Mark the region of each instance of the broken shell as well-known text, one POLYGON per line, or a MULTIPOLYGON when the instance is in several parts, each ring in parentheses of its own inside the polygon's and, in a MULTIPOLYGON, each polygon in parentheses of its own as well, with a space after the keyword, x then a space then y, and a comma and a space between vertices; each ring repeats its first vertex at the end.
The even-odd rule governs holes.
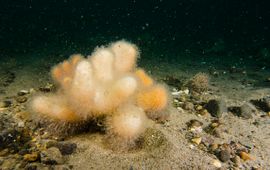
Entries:
POLYGON ((198 145, 201 143, 202 139, 201 137, 197 137, 190 140, 192 141, 192 142, 198 145))
POLYGON ((220 161, 215 159, 213 162, 213 165, 218 168, 221 168, 222 166, 221 162, 220 161))

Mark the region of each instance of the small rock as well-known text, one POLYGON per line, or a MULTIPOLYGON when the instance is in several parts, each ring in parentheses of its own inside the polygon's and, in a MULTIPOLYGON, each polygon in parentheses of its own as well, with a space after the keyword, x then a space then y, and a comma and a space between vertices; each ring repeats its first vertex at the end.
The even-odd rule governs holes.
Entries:
POLYGON ((203 109, 204 108, 200 105, 197 105, 195 109, 195 110, 199 111, 203 109))
POLYGON ((241 164, 241 158, 237 155, 232 158, 232 162, 234 162, 234 163, 238 168, 241 164))
POLYGON ((23 96, 18 96, 17 98, 16 96, 16 101, 20 103, 25 103, 27 101, 27 97, 23 96))
POLYGON ((218 149, 219 145, 215 143, 214 143, 210 145, 209 148, 211 152, 214 152, 218 149))
POLYGON ((196 137, 190 140, 192 141, 192 142, 198 145, 201 143, 202 139, 201 137, 196 137))
POLYGON ((3 101, 0 101, 0 108, 5 108, 11 106, 12 102, 7 100, 3 101))
POLYGON ((209 115, 209 111, 208 113, 207 109, 203 109, 199 111, 199 114, 203 116, 209 115))
POLYGON ((221 117, 223 113, 226 113, 227 112, 227 108, 224 100, 220 99, 221 100, 217 100, 213 99, 214 100, 211 100, 207 103, 205 107, 210 114, 214 117, 221 117))
POLYGON ((187 123, 189 127, 200 127, 204 124, 203 123, 195 119, 190 120, 188 123, 187 123))
POLYGON ((72 166, 64 165, 56 165, 55 167, 54 165, 54 170, 71 170, 72 168, 72 166))
POLYGON ((216 128, 215 128, 212 133, 213 135, 214 136, 218 138, 221 138, 222 137, 222 133, 221 130, 220 130, 216 128))
POLYGON ((247 153, 243 151, 241 152, 240 153, 241 160, 242 159, 245 161, 249 160, 253 160, 255 159, 251 157, 250 154, 247 153))
POLYGON ((261 99, 255 100, 254 100, 249 101, 261 110, 265 112, 269 112, 270 110, 270 97, 266 97, 261 99))
POLYGON ((64 142, 60 142, 56 144, 56 146, 60 151, 62 155, 69 155, 73 153, 76 149, 77 147, 76 143, 64 142))
POLYGON ((0 150, 2 147, 2 149, 6 147, 16 146, 17 139, 20 137, 20 133, 16 130, 12 129, 7 129, 1 132, 0 133, 0 141, 1 145, 0 146, 0 150))
POLYGON ((186 110, 193 110, 194 108, 194 104, 190 102, 185 102, 183 108, 186 110))
POLYGON ((4 161, 1 166, 0 168, 3 169, 8 169, 6 170, 13 169, 14 169, 14 165, 15 166, 17 162, 15 158, 10 158, 12 159, 8 159, 4 160, 4 161))
POLYGON ((5 156, 9 153, 9 149, 7 148, 0 151, 0 156, 5 156))
POLYGON ((19 96, 23 96, 30 93, 28 92, 30 91, 25 90, 21 90, 16 94, 19 96))
POLYGON ((246 119, 252 118, 252 115, 257 112, 257 109, 250 103, 247 103, 243 104, 240 108, 240 113, 237 114, 239 115, 237 116, 242 117, 246 119))
POLYGON ((30 154, 25 154, 23 157, 25 161, 32 162, 36 161, 39 157, 39 154, 36 152, 34 152, 30 154))
POLYGON ((222 166, 221 162, 220 161, 215 159, 213 162, 213 165, 217 168, 221 168, 222 166))
POLYGON ((41 158, 41 162, 45 164, 49 164, 53 165, 58 164, 62 164, 64 161, 62 156, 61 153, 58 148, 54 147, 52 147, 46 150, 41 152, 40 156, 41 158))
POLYGON ((23 121, 19 121, 18 123, 18 127, 21 128, 22 128, 26 125, 25 124, 23 121))
POLYGON ((56 140, 48 139, 43 139, 40 141, 41 145, 42 145, 46 148, 55 147, 57 146, 57 141, 56 140))
POLYGON ((230 160, 230 152, 229 151, 225 149, 226 150, 221 150, 218 155, 218 158, 223 162, 228 162, 226 161, 230 160))
POLYGON ((24 169, 29 170, 48 170, 52 168, 50 168, 45 166, 44 164, 35 162, 33 163, 28 163, 25 167, 24 169))
POLYGON ((40 91, 46 93, 53 91, 55 87, 54 86, 53 84, 48 84, 44 87, 40 87, 39 90, 40 91))

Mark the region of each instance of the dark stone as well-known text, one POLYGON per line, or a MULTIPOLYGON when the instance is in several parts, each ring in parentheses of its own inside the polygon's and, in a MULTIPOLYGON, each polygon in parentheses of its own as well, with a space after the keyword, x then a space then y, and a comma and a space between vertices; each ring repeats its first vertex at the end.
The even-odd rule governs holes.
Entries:
POLYGON ((12 102, 8 100, 4 100, 6 101, 0 101, 0 108, 5 108, 11 106, 12 102))
POLYGON ((240 108, 240 113, 237 115, 240 117, 242 117, 246 119, 252 118, 252 115, 257 112, 257 109, 250 103, 247 103, 243 104, 240 108))
POLYGON ((62 164, 64 161, 62 156, 61 153, 58 148, 54 147, 52 147, 48 149, 41 152, 40 155, 41 161, 42 163, 51 165, 62 164))
POLYGON ((39 91, 46 93, 51 92, 51 88, 47 87, 41 87, 40 86, 39 91))
POLYGON ((67 165, 55 165, 54 168, 54 170, 70 170, 73 168, 71 166, 67 165))
POLYGON ((19 96, 23 96, 29 93, 28 91, 22 90, 18 92, 17 95, 19 96))
POLYGON ((27 101, 27 97, 23 96, 20 96, 16 98, 16 101, 20 103, 23 103, 27 101))
POLYGON ((204 124, 203 123, 195 119, 192 119, 188 122, 187 123, 188 127, 200 127, 204 124))
POLYGON ((171 86, 179 88, 180 87, 182 87, 183 83, 181 80, 172 76, 166 76, 163 80, 165 83, 171 86))
POLYGON ((218 118, 222 116, 222 114, 227 112, 227 108, 224 100, 218 100, 212 99, 214 100, 210 100, 205 106, 205 107, 210 114, 214 117, 218 117, 218 118))
POLYGON ((0 132, 0 150, 3 149, 7 148, 14 153, 16 152, 16 153, 31 139, 29 136, 28 132, 25 130, 21 130, 10 128, 11 129, 6 129, 0 132))
POLYGON ((16 144, 17 139, 19 138, 20 134, 17 130, 11 129, 7 129, 3 131, 0 134, 0 149, 2 149, 8 147, 14 147, 16 144))
POLYGON ((212 135, 218 138, 221 138, 222 136, 222 131, 220 129, 217 128, 213 129, 212 134, 212 135))
POLYGON ((270 110, 270 97, 266 97, 261 99, 255 100, 251 100, 250 102, 256 106, 256 107, 265 112, 269 112, 270 110))
POLYGON ((40 163, 35 162, 33 163, 28 163, 24 168, 24 169, 29 170, 42 170, 40 169, 45 170, 49 170, 49 168, 44 165, 40 163))
POLYGON ((194 104, 190 102, 185 102, 183 106, 184 109, 187 110, 194 110, 194 104))
POLYGON ((62 155, 69 155, 73 153, 74 153, 77 148, 77 144, 76 143, 64 142, 60 142, 56 144, 56 146, 60 151, 62 155))
POLYGON ((223 162, 228 162, 226 161, 230 160, 230 152, 229 151, 225 149, 226 150, 221 150, 218 154, 218 158, 223 162))

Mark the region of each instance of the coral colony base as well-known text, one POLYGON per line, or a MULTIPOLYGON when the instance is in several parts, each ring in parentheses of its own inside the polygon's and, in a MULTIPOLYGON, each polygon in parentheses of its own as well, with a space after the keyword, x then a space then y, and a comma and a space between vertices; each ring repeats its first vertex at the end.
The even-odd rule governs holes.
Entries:
POLYGON ((149 119, 156 120, 164 120, 169 116, 165 109, 168 107, 169 99, 167 89, 162 85, 157 83, 142 69, 136 68, 136 64, 139 54, 138 48, 133 44, 123 40, 111 44, 106 47, 100 47, 95 49, 91 56, 85 58, 81 55, 73 55, 67 60, 57 65, 52 69, 51 73, 54 80, 59 86, 58 90, 55 94, 34 96, 30 104, 32 112, 50 122, 71 128, 79 128, 90 120, 96 120, 101 117, 105 126, 106 132, 115 143, 120 143, 124 146, 129 146, 134 145, 136 141, 145 131, 149 123, 149 119))

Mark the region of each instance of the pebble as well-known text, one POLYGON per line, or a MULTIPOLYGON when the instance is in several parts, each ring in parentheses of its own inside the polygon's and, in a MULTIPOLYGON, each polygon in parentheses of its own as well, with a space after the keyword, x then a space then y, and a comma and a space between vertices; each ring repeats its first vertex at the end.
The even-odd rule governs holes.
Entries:
POLYGON ((0 101, 0 108, 6 108, 10 106, 11 106, 12 102, 7 100, 3 101, 0 101))
POLYGON ((30 163, 25 166, 25 169, 30 170, 49 170, 50 168, 45 166, 45 165, 42 164, 37 162, 33 162, 35 163, 30 163))
POLYGON ((241 159, 245 161, 249 160, 253 160, 255 159, 251 157, 251 155, 243 151, 239 153, 241 154, 240 155, 241 159))
POLYGON ((221 150, 218 155, 218 158, 223 162, 228 162, 226 161, 230 160, 230 152, 229 151, 225 149, 226 150, 221 150))
POLYGON ((69 170, 73 169, 72 166, 64 165, 56 165, 55 167, 54 165, 54 170, 69 170))
POLYGON ((16 96, 16 101, 20 103, 25 103, 27 101, 27 97, 23 96, 18 96, 17 98, 16 96))
POLYGON ((39 154, 36 152, 34 152, 30 154, 25 154, 23 157, 25 161, 32 162, 36 161, 39 157, 39 154))
POLYGON ((222 114, 227 112, 227 108, 224 100, 220 99, 221 100, 217 100, 213 99, 214 100, 211 100, 207 103, 205 107, 210 114, 214 117, 218 117, 218 118, 222 116, 222 114))
POLYGON ((30 93, 28 92, 30 91, 25 90, 21 90, 16 94, 19 96, 23 96, 30 93))
POLYGON ((4 160, 4 161, 1 166, 0 168, 3 169, 8 169, 6 170, 13 169, 17 162, 15 158, 10 158, 12 159, 8 159, 4 160))
POLYGON ((219 145, 215 143, 211 144, 209 148, 211 152, 213 152, 218 149, 219 145))
POLYGON ((195 119, 193 119, 189 121, 188 124, 189 127, 200 127, 204 124, 203 123, 195 119))
POLYGON ((270 110, 270 97, 266 97, 256 100, 251 100, 250 102, 253 104, 261 110, 265 112, 269 112, 270 110))
POLYGON ((193 110, 194 108, 194 104, 190 102, 185 102, 183 108, 186 110, 193 110))
POLYGON ((209 111, 208 113, 207 109, 204 109, 200 110, 199 114, 203 116, 209 115, 209 111))
POLYGON ((244 103, 240 108, 240 113, 238 113, 238 116, 244 118, 244 119, 248 119, 252 118, 252 115, 257 112, 257 109, 250 103, 244 103))
POLYGON ((196 137, 190 140, 192 141, 192 142, 198 145, 201 143, 202 139, 201 137, 196 137))
POLYGON ((219 160, 215 159, 213 162, 213 165, 217 168, 221 168, 222 166, 221 162, 219 160))
POLYGON ((238 168, 241 164, 241 158, 237 155, 232 158, 232 162, 234 162, 234 163, 238 168))
POLYGON ((77 149, 77 145, 76 143, 66 142, 60 142, 56 144, 56 146, 60 151, 62 155, 69 155, 73 153, 75 153, 73 152, 77 149))
POLYGON ((195 109, 195 110, 199 111, 203 109, 204 108, 200 105, 197 105, 195 109))
POLYGON ((44 87, 39 87, 39 91, 46 93, 53 91, 54 87, 54 85, 53 84, 49 84, 44 87))
POLYGON ((213 135, 214 136, 218 138, 221 138, 222 137, 222 133, 221 130, 220 130, 216 128, 215 128, 212 133, 213 135))
POLYGON ((4 131, 0 132, 0 149, 3 148, 10 146, 16 145, 17 140, 20 136, 20 134, 17 130, 13 129, 5 129, 7 130, 2 130, 4 131))
POLYGON ((46 150, 41 152, 40 156, 41 160, 42 163, 47 164, 53 165, 58 164, 62 164, 64 161, 62 156, 61 153, 57 147, 52 147, 46 150))

